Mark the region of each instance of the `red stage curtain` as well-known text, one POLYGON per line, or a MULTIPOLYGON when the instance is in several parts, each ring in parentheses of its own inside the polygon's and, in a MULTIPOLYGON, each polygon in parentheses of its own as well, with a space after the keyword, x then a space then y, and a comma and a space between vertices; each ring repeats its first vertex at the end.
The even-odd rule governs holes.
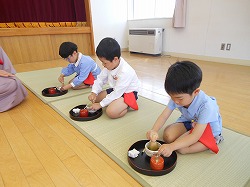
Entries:
POLYGON ((86 16, 85 9, 84 0, 0 0, 0 23, 24 22, 86 22, 86 16))

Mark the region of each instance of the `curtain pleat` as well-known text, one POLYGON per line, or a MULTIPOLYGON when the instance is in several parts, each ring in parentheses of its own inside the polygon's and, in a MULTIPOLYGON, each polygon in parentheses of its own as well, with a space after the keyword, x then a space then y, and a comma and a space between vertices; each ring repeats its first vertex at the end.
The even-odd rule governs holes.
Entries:
POLYGON ((36 0, 23 0, 19 1, 13 0, 0 0, 0 27, 7 27, 5 28, 14 27, 19 27, 17 28, 26 27, 54 27, 63 25, 64 26, 68 26, 69 24, 74 25, 85 25, 86 19, 85 7, 84 0, 44 0, 40 1, 36 0))
POLYGON ((186 12, 187 4, 187 0, 176 0, 175 8, 174 12, 173 21, 173 27, 176 28, 184 28, 186 25, 186 12))

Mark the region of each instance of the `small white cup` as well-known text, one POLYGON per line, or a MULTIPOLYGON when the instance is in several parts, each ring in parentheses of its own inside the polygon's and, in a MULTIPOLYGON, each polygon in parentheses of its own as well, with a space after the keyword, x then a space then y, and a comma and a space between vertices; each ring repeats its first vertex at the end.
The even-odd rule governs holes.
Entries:
MULTIPOLYGON (((148 148, 148 144, 151 142, 147 142, 145 145, 145 153, 150 157, 151 157, 159 152, 157 151, 159 150, 153 151, 148 148)), ((158 146, 159 149, 161 145, 159 142, 156 142, 158 146)))

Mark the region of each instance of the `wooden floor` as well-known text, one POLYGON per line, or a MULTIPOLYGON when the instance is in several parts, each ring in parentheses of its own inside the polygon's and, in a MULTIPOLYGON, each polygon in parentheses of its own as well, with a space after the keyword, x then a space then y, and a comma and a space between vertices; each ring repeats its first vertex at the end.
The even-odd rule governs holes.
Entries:
MULTIPOLYGON (((0 186, 9 186, 13 187, 28 186, 56 186, 60 187, 69 186, 139 186, 141 185, 137 182, 105 154, 79 132, 63 118, 29 91, 28 98, 18 106, 9 111, 0 114, 0 186)), ((204 76, 201 88, 209 95, 216 97, 219 104, 223 120, 223 126, 246 135, 250 137, 250 67, 216 63, 193 60, 203 69, 204 76)), ((166 94, 163 86, 166 73, 169 66, 177 60, 184 60, 173 57, 165 56, 154 57, 147 55, 132 54, 125 52, 122 55, 135 69, 142 83, 141 95, 165 104, 168 102, 169 98, 166 94)), ((68 62, 61 60, 44 62, 28 64, 19 64, 14 66, 18 72, 20 72, 57 67, 66 66, 68 62)), ((96 57, 92 57, 100 64, 96 57)))

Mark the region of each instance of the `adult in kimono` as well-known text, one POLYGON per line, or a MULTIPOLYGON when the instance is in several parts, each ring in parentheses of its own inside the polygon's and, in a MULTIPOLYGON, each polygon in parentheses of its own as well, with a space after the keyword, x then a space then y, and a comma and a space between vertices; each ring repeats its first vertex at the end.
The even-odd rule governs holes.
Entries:
POLYGON ((20 80, 15 76, 16 72, 10 60, 7 55, 4 51, 0 45, 0 112, 3 112, 8 110, 14 107, 19 104, 26 98, 27 94, 27 92, 25 88, 22 84, 20 80))

